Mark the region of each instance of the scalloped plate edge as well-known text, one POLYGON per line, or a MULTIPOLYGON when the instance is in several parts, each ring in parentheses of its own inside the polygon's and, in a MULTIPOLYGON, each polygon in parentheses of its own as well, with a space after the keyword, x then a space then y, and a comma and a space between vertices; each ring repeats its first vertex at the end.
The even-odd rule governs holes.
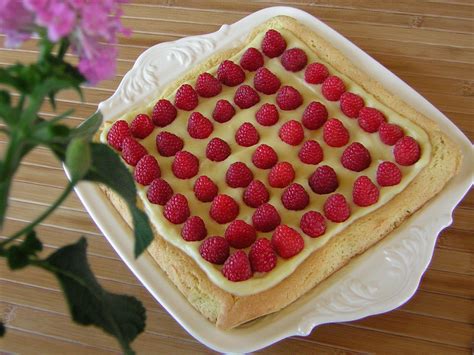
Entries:
POLYGON ((285 15, 292 16, 327 38, 341 51, 352 58, 353 62, 381 82, 391 91, 435 120, 449 136, 460 144, 465 158, 459 173, 442 192, 389 236, 329 278, 322 287, 317 287, 285 309, 233 330, 223 332, 206 320, 192 307, 155 263, 149 255, 144 255, 137 259, 133 258, 133 239, 131 231, 97 186, 83 182, 76 188, 76 192, 91 216, 122 259, 147 289, 178 322, 194 337, 212 349, 223 352, 253 352, 292 335, 308 335, 316 326, 327 323, 350 321, 389 311, 403 304, 415 293, 424 272, 430 263, 439 232, 452 222, 452 211, 473 184, 472 167, 473 146, 461 131, 438 110, 404 82, 341 35, 311 15, 301 10, 288 7, 273 7, 258 11, 231 25, 223 25, 219 31, 210 34, 183 38, 177 41, 159 44, 148 49, 140 55, 132 69, 126 74, 115 93, 107 100, 98 105, 104 116, 104 120, 109 120, 157 95, 161 88, 184 72, 191 66, 203 60, 213 51, 230 47, 236 41, 243 40, 250 29, 274 16, 285 15), (390 277, 400 279, 395 288, 391 289, 379 281, 385 278, 373 271, 373 264, 387 266, 390 277), (180 68, 176 70, 176 63, 180 63, 180 68))

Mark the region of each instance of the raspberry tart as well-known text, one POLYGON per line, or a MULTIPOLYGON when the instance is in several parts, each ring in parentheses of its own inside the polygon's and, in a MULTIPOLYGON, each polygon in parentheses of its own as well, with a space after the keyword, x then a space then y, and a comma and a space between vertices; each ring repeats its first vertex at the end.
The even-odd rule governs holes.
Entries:
MULTIPOLYGON (((141 205, 150 218, 157 236, 148 251, 191 304, 219 328, 228 329, 281 309, 294 301, 387 235, 440 191, 458 169, 461 159, 458 149, 433 122, 388 92, 378 83, 368 77, 330 44, 292 18, 278 16, 255 28, 243 44, 211 57, 170 85, 150 103, 103 125, 99 139, 114 148, 134 175, 141 205)), ((110 191, 105 190, 111 201, 129 223, 130 217, 119 198, 110 191)))

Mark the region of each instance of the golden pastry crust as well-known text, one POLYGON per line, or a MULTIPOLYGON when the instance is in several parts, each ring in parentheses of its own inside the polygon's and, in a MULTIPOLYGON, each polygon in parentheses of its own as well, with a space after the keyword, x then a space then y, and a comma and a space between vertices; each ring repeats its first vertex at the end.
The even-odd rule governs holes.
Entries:
MULTIPOLYGON (((349 262, 352 258, 363 252, 388 234, 439 192, 459 168, 462 157, 458 147, 443 134, 434 122, 424 116, 395 96, 386 91, 381 84, 371 78, 353 64, 336 49, 309 29, 290 17, 278 16, 257 27, 249 36, 248 41, 252 40, 256 35, 271 28, 289 30, 338 71, 347 76, 382 103, 418 125, 427 133, 432 150, 429 163, 403 191, 377 210, 355 221, 308 257, 291 275, 275 286, 265 291, 248 296, 238 297, 227 292, 213 284, 192 258, 166 241, 155 231, 155 239, 148 250, 154 259, 193 306, 197 309, 208 319, 222 329, 229 329, 251 320, 282 309, 299 298, 326 278, 349 262)), ((169 86, 160 96, 165 97, 175 91, 182 83, 193 80, 200 73, 208 70, 227 58, 240 51, 246 44, 242 46, 215 54, 169 86)), ((115 193, 104 187, 106 195, 130 226, 131 220, 126 206, 115 193)))

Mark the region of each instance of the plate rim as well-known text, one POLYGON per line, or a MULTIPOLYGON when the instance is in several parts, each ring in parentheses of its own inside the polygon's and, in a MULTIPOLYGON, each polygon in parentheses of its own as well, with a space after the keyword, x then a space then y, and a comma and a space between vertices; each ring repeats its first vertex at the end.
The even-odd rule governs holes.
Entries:
MULTIPOLYGON (((278 6, 257 11, 230 25, 223 25, 218 31, 204 35, 186 37, 176 41, 163 43, 151 47, 141 54, 130 71, 125 75, 116 91, 110 98, 99 104, 99 109, 104 113, 104 121, 119 115, 120 110, 125 111, 147 100, 169 81, 179 76, 191 66, 207 57, 206 53, 200 57, 190 50, 189 61, 180 72, 176 71, 167 78, 165 74, 156 79, 156 74, 147 72, 147 68, 159 72, 159 60, 151 60, 158 50, 168 52, 174 48, 188 48, 191 41, 195 43, 221 39, 214 50, 220 50, 250 31, 242 31, 242 27, 250 29, 274 16, 283 15, 291 16, 325 36, 333 38, 333 45, 346 55, 350 53, 356 65, 368 62, 382 74, 376 75, 364 69, 390 91, 413 106, 412 100, 424 107, 421 112, 433 117, 452 139, 456 139, 463 150, 464 158, 459 174, 450 181, 445 189, 389 236, 337 273, 341 277, 376 253, 384 253, 398 235, 405 233, 415 235, 422 245, 423 258, 411 272, 402 291, 380 304, 373 304, 370 311, 358 309, 351 312, 331 312, 324 314, 326 305, 312 300, 298 300, 294 303, 305 303, 297 310, 307 305, 316 306, 315 313, 319 308, 319 314, 310 313, 304 319, 292 319, 293 304, 283 310, 284 316, 269 324, 253 322, 245 328, 226 331, 219 330, 192 307, 168 278, 149 255, 145 254, 137 259, 133 257, 133 233, 99 188, 91 183, 81 182, 74 190, 95 222, 124 262, 151 294, 189 334, 211 349, 222 352, 250 352, 258 350, 293 335, 308 335, 316 326, 327 323, 349 321, 393 310, 411 298, 416 291, 422 276, 431 261, 438 234, 452 222, 452 211, 473 184, 473 176, 469 177, 469 168, 467 160, 473 160, 473 146, 461 131, 443 114, 413 89, 374 59, 340 34, 309 13, 292 7, 278 6), (124 100, 123 93, 132 86, 135 78, 145 78, 146 85, 128 100, 124 100), (437 214, 437 222, 428 231, 421 222, 428 212, 437 214), (440 212, 438 206, 442 200, 444 209, 440 212), (226 43, 222 40, 223 36, 230 40, 226 43), (165 288, 161 285, 164 281, 168 282, 165 288), (156 285, 156 276, 161 284, 156 285), (185 308, 183 313, 177 308, 185 308)), ((364 289, 363 285, 347 285, 362 292, 371 293, 370 289, 364 289)), ((325 291, 318 290, 316 301, 324 298, 325 291)))

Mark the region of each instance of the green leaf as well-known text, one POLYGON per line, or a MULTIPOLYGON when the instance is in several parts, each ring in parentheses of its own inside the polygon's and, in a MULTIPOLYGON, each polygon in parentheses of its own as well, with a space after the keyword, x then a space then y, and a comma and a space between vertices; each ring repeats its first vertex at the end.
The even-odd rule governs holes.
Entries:
POLYGON ((134 249, 135 257, 137 257, 144 251, 154 238, 152 229, 151 229, 147 215, 136 206, 136 187, 132 177, 129 171, 114 150, 104 144, 93 143, 91 146, 92 150, 92 166, 89 172, 83 179, 102 183, 111 188, 120 195, 126 202, 133 218, 134 228, 135 244, 134 249))
POLYGON ((20 92, 23 92, 25 88, 24 82, 23 82, 22 78, 17 75, 15 75, 15 72, 20 72, 25 66, 21 64, 16 64, 6 68, 0 68, 0 83, 3 84, 10 86, 16 89, 20 92))
POLYGON ((0 102, 0 118, 4 120, 3 121, 9 125, 11 125, 19 120, 20 112, 16 109, 5 102, 0 102))
POLYGON ((110 187, 122 196, 128 204, 132 204, 135 205, 137 192, 136 187, 130 172, 113 149, 104 144, 96 143, 91 143, 92 166, 90 172, 83 178, 86 180, 100 182, 110 187))
POLYGON ((78 181, 84 177, 88 171, 91 165, 91 155, 90 142, 83 138, 73 138, 67 147, 65 161, 67 167, 72 181, 78 181))
POLYGON ((10 106, 11 104, 11 100, 10 93, 8 91, 4 90, 0 90, 0 104, 7 104, 5 105, 10 106))
POLYGON ((56 105, 55 96, 55 92, 50 92, 48 95, 48 97, 50 101, 50 103, 54 111, 56 111, 56 105))
POLYGON ((68 144, 70 141, 70 134, 71 130, 68 126, 61 124, 56 124, 52 122, 44 120, 38 117, 39 123, 31 138, 35 143, 39 144, 43 144, 49 146, 54 143, 61 143, 68 144))
POLYGON ((87 242, 83 236, 77 243, 66 246, 58 250, 38 265, 54 273, 58 279, 64 292, 73 320, 82 325, 94 325, 117 338, 126 353, 132 353, 130 343, 144 330, 146 317, 143 305, 134 297, 110 293, 102 288, 90 270, 86 255, 87 242))
POLYGON ((142 210, 138 209, 135 205, 131 206, 129 204, 129 208, 133 218, 134 230, 135 243, 134 244, 134 253, 135 259, 143 253, 153 240, 154 237, 152 229, 151 229, 148 217, 142 210))
POLYGON ((103 116, 101 112, 97 111, 81 124, 73 130, 72 129, 71 135, 75 137, 85 137, 91 139, 100 127, 102 123, 103 116))
POLYGON ((30 264, 30 257, 36 255, 36 253, 42 250, 43 246, 40 240, 36 237, 36 233, 33 229, 32 231, 28 232, 25 237, 21 243, 17 245, 13 245, 6 249, 6 254, 7 260, 9 267, 13 270, 20 269, 30 264))
POLYGON ((9 268, 13 270, 21 269, 29 264, 29 257, 28 253, 23 250, 19 245, 13 245, 7 249, 7 260, 9 268))
POLYGON ((37 117, 37 113, 43 102, 46 97, 56 93, 61 90, 71 88, 76 88, 75 84, 66 79, 60 79, 53 77, 46 79, 41 83, 35 86, 30 96, 29 103, 27 107, 22 113, 21 118, 24 122, 28 123, 32 123, 37 117))

